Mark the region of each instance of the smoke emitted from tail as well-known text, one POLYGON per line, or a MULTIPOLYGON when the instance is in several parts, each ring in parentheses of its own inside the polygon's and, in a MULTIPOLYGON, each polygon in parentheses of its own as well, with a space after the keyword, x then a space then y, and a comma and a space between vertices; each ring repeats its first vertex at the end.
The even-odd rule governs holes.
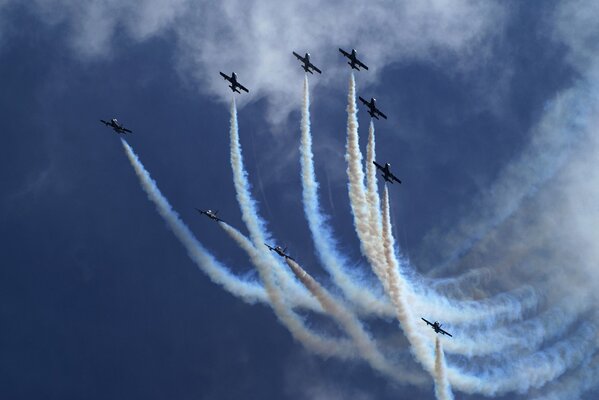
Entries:
POLYGON ((435 372, 434 376, 435 388, 435 393, 438 400, 454 400, 450 385, 447 378, 445 360, 444 354, 441 345, 439 337, 436 337, 435 342, 435 372))
POLYGON ((296 276, 317 299, 330 316, 337 322, 353 341, 356 348, 362 357, 370 364, 372 368, 390 377, 399 382, 418 384, 423 384, 426 380, 423 375, 407 369, 394 366, 390 363, 378 349, 374 340, 372 339, 358 319, 340 301, 336 299, 297 263, 291 259, 286 259, 287 263, 296 276))
POLYGON ((219 263, 197 239, 172 208, 167 199, 162 195, 155 182, 126 141, 121 139, 126 154, 133 167, 148 198, 154 203, 158 212, 185 248, 189 256, 200 269, 215 283, 222 286, 225 290, 249 303, 259 302, 268 302, 268 298, 262 286, 255 282, 243 280, 233 275, 226 267, 219 263))
POLYGON ((293 337, 301 343, 308 349, 318 354, 325 356, 336 356, 342 358, 352 358, 354 355, 353 347, 349 341, 343 339, 337 340, 321 335, 309 330, 305 325, 301 318, 290 308, 286 301, 282 288, 278 287, 273 272, 276 267, 270 259, 263 256, 263 254, 253 246, 252 242, 237 230, 222 221, 221 226, 249 256, 252 262, 256 267, 263 282, 272 307, 277 317, 285 327, 289 330, 293 337))
POLYGON ((274 259, 273 255, 264 248, 263 244, 273 242, 270 234, 266 228, 266 224, 263 219, 259 216, 256 203, 251 194, 250 184, 244 167, 242 153, 239 138, 236 104, 234 98, 231 103, 230 130, 230 160, 233 173, 234 184, 237 198, 242 214, 242 218, 249 231, 250 237, 254 245, 262 255, 273 266, 277 279, 281 282, 282 286, 288 290, 288 295, 294 304, 301 304, 309 308, 318 309, 318 305, 307 295, 306 290, 293 279, 289 272, 281 263, 274 259))
POLYGON ((356 86, 353 72, 350 77, 348 97, 347 116, 348 114, 347 127, 347 137, 345 158, 347 162, 348 187, 350 200, 350 204, 354 221, 354 226, 359 239, 362 252, 367 258, 373 271, 383 285, 385 291, 388 291, 385 286, 387 283, 386 275, 385 261, 381 254, 381 249, 380 244, 373 232, 370 217, 370 213, 366 196, 366 189, 364 185, 364 173, 362 165, 362 154, 359 147, 356 95, 356 86))
POLYGON ((306 75, 304 79, 301 126, 300 160, 302 179, 304 212, 312 235, 313 242, 319 257, 323 265, 331 275, 336 285, 340 287, 346 297, 360 310, 384 316, 393 316, 393 309, 385 297, 378 297, 355 282, 353 277, 348 274, 348 262, 345 256, 337 250, 337 244, 334 238, 334 234, 327 224, 328 217, 324 215, 319 204, 318 191, 319 186, 315 176, 312 146, 312 138, 310 120, 310 99, 308 79, 306 75))

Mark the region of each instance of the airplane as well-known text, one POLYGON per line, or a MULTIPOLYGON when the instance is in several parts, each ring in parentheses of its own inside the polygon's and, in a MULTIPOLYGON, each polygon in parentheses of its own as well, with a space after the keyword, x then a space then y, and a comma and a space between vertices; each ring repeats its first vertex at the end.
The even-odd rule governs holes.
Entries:
POLYGON ((219 210, 213 211, 209 209, 207 210, 203 210, 196 208, 197 211, 201 214, 205 215, 211 219, 216 221, 219 222, 224 222, 223 220, 217 217, 218 211, 219 210))
POLYGON ((274 251, 280 256, 284 258, 287 258, 295 261, 293 258, 286 254, 287 248, 286 246, 284 249, 280 246, 278 245, 274 247, 271 246, 265 243, 264 243, 269 249, 270 251, 274 251))
POLYGON ((390 163, 385 163, 385 166, 382 166, 375 161, 373 161, 374 164, 377 168, 378 169, 382 171, 382 176, 386 182, 394 183, 394 181, 398 182, 400 185, 402 182, 395 175, 390 172, 390 163))
POLYGON ((317 71, 319 74, 323 72, 315 66, 315 65, 310 62, 310 54, 306 53, 304 57, 301 56, 295 52, 293 52, 293 55, 299 60, 303 63, 302 67, 305 71, 305 72, 313 74, 312 70, 313 71, 317 71))
POLYGON ((349 59, 348 65, 353 69, 360 71, 360 67, 365 68, 363 69, 368 70, 368 67, 357 58, 357 53, 355 49, 352 49, 351 54, 347 52, 340 48, 339 49, 339 50, 343 55, 349 59))
POLYGON ((109 121, 99 120, 107 126, 111 127, 115 132, 124 134, 128 133, 132 133, 132 131, 128 129, 126 129, 123 125, 118 122, 116 118, 113 118, 108 122, 109 121))
POLYGON ((363 98, 359 97, 360 101, 366 105, 369 109, 368 112, 372 118, 380 119, 377 116, 381 116, 385 119, 387 119, 387 116, 380 111, 376 106, 376 99, 371 97, 371 101, 367 101, 363 98))
POLYGON ((426 324, 431 326, 433 330, 437 333, 440 333, 452 337, 452 335, 441 328, 442 326, 443 325, 436 321, 433 323, 423 318, 421 318, 426 324))
POLYGON ((238 84, 236 72, 235 74, 233 71, 231 77, 228 76, 222 72, 220 72, 220 74, 223 78, 231 83, 229 86, 233 92, 242 93, 238 90, 238 88, 245 91, 249 93, 249 90, 239 83, 238 84))

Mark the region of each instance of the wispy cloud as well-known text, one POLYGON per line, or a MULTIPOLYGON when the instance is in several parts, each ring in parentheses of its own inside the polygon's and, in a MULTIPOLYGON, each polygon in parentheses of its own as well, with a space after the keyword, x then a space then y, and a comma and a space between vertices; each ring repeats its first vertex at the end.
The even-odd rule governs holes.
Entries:
MULTIPOLYGON (((303 73, 290 51, 311 52, 314 63, 322 67, 324 73, 314 84, 341 83, 339 75, 346 68, 337 47, 356 48, 372 69, 362 77, 365 83, 376 81, 379 70, 392 63, 410 60, 428 60, 440 65, 443 60, 452 59, 445 68, 461 68, 465 63, 480 62, 482 49, 497 32, 501 32, 506 13, 502 6, 491 2, 430 0, 397 3, 389 1, 331 1, 327 2, 277 1, 246 2, 237 0, 224 0, 219 2, 182 0, 142 0, 134 2, 124 2, 117 0, 99 0, 83 2, 75 0, 35 0, 22 6, 31 10, 46 24, 66 25, 67 41, 75 54, 86 59, 109 56, 112 49, 120 50, 129 40, 140 41, 167 34, 175 40, 177 67, 183 77, 205 94, 213 95, 224 101, 229 98, 228 88, 220 80, 217 72, 235 70, 244 84, 251 89, 250 95, 242 97, 242 102, 268 98, 270 122, 279 122, 300 105, 294 86, 289 84, 303 73)), ((19 4, 14 0, 5 0, 5 4, 19 4)))

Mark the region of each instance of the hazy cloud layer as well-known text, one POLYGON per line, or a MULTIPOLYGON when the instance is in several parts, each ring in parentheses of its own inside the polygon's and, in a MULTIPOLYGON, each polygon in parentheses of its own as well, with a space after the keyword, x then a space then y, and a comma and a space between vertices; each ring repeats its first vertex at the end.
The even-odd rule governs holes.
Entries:
MULTIPOLYGON (((348 68, 337 47, 357 48, 360 57, 371 67, 369 72, 360 76, 361 82, 373 82, 382 68, 394 62, 418 59, 441 63, 449 57, 453 68, 461 68, 470 63, 481 61, 484 46, 503 28, 506 13, 499 4, 489 2, 432 0, 407 2, 380 1, 372 2, 350 1, 346 2, 258 1, 249 2, 228 0, 218 2, 181 0, 144 0, 136 2, 124 2, 117 0, 99 0, 84 2, 73 0, 36 0, 25 5, 46 24, 67 26, 67 41, 76 54, 86 59, 109 56, 111 50, 122 51, 121 41, 128 40, 140 41, 170 33, 176 38, 176 65, 187 79, 203 92, 215 95, 224 100, 229 98, 229 90, 218 75, 219 71, 236 71, 240 79, 251 91, 250 96, 242 96, 242 102, 267 96, 270 106, 270 120, 276 122, 285 117, 289 111, 299 106, 299 99, 291 82, 303 73, 291 52, 310 52, 314 62, 325 72, 315 81, 315 85, 334 82, 343 85, 339 75, 348 68)), ((18 4, 13 0, 5 0, 5 5, 18 4)))

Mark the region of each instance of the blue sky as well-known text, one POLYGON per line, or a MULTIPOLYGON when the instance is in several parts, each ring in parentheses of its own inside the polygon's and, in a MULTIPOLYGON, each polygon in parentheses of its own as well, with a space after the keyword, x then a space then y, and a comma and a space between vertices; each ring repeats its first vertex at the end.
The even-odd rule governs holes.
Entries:
MULTIPOLYGON (((257 277, 246 255, 212 222, 197 215, 193 207, 216 208, 230 224, 244 230, 234 190, 229 159, 229 91, 217 72, 235 72, 252 93, 238 97, 241 142, 254 195, 271 231, 319 281, 336 290, 316 257, 301 203, 298 145, 303 72, 290 53, 310 51, 323 76, 310 76, 314 149, 322 203, 345 254, 370 276, 354 230, 348 198, 345 153, 348 68, 336 47, 355 48, 372 70, 356 74, 359 95, 376 98, 389 120, 376 122, 378 159, 391 162, 404 184, 391 190, 394 231, 400 248, 418 274, 449 278, 483 266, 488 272, 463 294, 476 297, 528 285, 543 294, 541 305, 527 319, 558 304, 574 289, 583 294, 573 300, 577 321, 596 318, 588 309, 597 302, 591 290, 597 278, 593 239, 597 237, 596 151, 596 45, 599 31, 592 22, 599 11, 592 2, 545 2, 542 7, 515 2, 405 3, 278 5, 223 2, 220 6, 184 0, 165 2, 147 0, 135 6, 112 1, 80 3, 63 0, 36 1, 26 6, 10 0, 0 3, 0 113, 2 138, 0 216, 0 376, 0 397, 14 399, 53 398, 301 399, 348 399, 435 398, 431 383, 425 387, 398 386, 363 364, 313 356, 292 339, 266 306, 245 304, 209 281, 191 261, 144 194, 115 134, 97 121, 116 117, 135 132, 126 138, 170 202, 199 239, 222 262, 241 275, 257 277)), ((375 338, 407 348, 394 321, 366 321, 375 338)), ((578 364, 541 389, 523 394, 520 399, 548 393, 583 370, 578 364)), ((363 109, 359 114, 361 142, 364 152, 369 118, 363 109)), ((310 323, 337 332, 331 321, 310 315, 310 323)), ((577 329, 575 325, 545 344, 567 340, 577 329)), ((456 392, 458 398, 483 398, 456 392)))

